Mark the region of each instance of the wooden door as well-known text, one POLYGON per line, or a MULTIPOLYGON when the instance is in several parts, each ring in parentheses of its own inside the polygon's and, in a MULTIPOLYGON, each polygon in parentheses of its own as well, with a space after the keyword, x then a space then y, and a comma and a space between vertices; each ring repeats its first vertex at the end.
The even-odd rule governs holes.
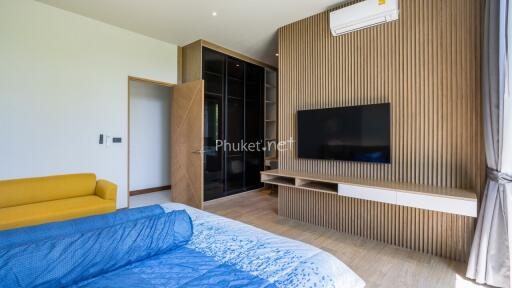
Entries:
POLYGON ((204 110, 204 87, 203 80, 197 80, 174 86, 171 104, 171 179, 172 186, 171 195, 172 201, 185 204, 197 208, 202 209, 203 205, 203 160, 204 110))

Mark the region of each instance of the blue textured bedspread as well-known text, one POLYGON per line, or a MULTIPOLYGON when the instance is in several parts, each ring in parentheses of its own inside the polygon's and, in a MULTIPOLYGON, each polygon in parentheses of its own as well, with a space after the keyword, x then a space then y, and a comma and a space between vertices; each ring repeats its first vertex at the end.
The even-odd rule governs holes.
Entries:
POLYGON ((365 283, 347 267, 333 256, 309 245, 277 236, 259 229, 180 204, 170 203, 162 206, 153 206, 74 220, 0 232, 0 287, 362 287, 365 283))

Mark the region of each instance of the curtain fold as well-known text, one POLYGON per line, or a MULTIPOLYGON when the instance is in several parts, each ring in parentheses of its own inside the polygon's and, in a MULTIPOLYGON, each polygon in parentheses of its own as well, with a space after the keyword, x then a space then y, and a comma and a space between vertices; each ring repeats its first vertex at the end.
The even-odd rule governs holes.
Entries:
POLYGON ((511 287, 510 267, 511 259, 512 236, 509 231, 512 231, 512 220, 510 216, 512 212, 512 104, 510 89, 510 69, 509 56, 512 52, 509 43, 512 20, 509 17, 511 9, 509 0, 487 0, 485 6, 483 58, 482 68, 483 82, 483 101, 484 133, 487 167, 487 180, 480 209, 477 225, 468 263, 467 277, 474 279, 479 283, 483 283, 499 287, 511 287))

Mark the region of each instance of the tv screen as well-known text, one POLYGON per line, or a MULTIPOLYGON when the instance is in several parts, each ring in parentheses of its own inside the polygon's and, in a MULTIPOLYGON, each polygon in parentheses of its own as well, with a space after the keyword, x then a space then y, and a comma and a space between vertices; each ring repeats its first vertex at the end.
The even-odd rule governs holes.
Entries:
POLYGON ((299 158, 340 160, 384 163, 390 163, 390 103, 379 104, 299 111, 297 112, 298 130, 297 140, 299 158))

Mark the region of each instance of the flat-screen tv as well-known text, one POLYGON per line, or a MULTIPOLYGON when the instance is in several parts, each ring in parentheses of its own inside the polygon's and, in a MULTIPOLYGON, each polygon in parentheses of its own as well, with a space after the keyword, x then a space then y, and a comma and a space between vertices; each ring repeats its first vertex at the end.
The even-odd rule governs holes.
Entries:
POLYGON ((384 163, 390 163, 390 103, 379 104, 298 111, 297 116, 298 130, 297 141, 299 158, 339 160, 384 163))

